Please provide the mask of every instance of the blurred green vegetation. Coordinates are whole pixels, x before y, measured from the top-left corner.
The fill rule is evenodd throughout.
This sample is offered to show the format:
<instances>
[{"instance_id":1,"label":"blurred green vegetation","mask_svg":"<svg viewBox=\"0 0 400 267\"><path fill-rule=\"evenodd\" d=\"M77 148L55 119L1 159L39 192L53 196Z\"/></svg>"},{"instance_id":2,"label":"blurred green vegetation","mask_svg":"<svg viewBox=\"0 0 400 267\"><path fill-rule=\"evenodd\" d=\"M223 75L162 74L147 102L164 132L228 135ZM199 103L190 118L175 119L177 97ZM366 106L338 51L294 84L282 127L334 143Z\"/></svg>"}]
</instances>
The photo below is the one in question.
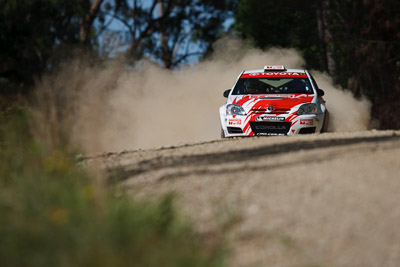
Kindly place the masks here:
<instances>
[{"instance_id":1,"label":"blurred green vegetation","mask_svg":"<svg viewBox=\"0 0 400 267\"><path fill-rule=\"evenodd\" d=\"M115 187L104 188L98 178L91 176L82 164L76 164L75 153L65 145L50 149L37 143L31 133L31 125L28 113L24 108L14 108L0 115L0 266L16 266L223 266L224 249L220 242L205 245L204 241L174 209L172 196L168 195L156 202L135 202L126 196Z\"/></svg>"}]
</instances>

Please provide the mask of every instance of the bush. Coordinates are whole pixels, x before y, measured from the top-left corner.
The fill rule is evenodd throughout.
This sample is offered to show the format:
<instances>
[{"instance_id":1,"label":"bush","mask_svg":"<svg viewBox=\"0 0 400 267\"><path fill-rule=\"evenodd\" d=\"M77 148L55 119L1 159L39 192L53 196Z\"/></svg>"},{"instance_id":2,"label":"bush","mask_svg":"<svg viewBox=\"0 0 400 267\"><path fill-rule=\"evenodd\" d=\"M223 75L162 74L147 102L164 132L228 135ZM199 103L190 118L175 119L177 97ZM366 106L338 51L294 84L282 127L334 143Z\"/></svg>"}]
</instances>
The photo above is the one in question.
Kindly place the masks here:
<instances>
[{"instance_id":1,"label":"bush","mask_svg":"<svg viewBox=\"0 0 400 267\"><path fill-rule=\"evenodd\" d=\"M75 154L66 146L55 149L43 148L32 137L25 109L14 110L0 116L0 262L2 266L219 266L223 264L223 254L220 246L205 246L201 239L182 218L174 210L172 196L168 195L157 202L134 202L129 198L117 192L115 188L104 188L89 175L82 166L75 162Z\"/></svg>"}]
</instances>

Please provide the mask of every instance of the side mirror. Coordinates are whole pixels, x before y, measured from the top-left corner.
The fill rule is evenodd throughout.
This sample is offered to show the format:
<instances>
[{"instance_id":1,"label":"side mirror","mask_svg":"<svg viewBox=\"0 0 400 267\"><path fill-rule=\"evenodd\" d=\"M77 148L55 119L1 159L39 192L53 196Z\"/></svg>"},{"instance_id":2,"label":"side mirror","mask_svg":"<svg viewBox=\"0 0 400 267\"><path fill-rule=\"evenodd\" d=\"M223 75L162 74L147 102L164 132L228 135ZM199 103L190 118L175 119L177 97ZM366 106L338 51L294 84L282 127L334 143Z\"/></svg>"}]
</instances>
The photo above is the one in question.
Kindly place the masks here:
<instances>
[{"instance_id":1,"label":"side mirror","mask_svg":"<svg viewBox=\"0 0 400 267\"><path fill-rule=\"evenodd\" d=\"M324 96L325 93L324 92L322 89L317 89L317 95L320 96Z\"/></svg>"},{"instance_id":2,"label":"side mirror","mask_svg":"<svg viewBox=\"0 0 400 267\"><path fill-rule=\"evenodd\" d=\"M227 89L229 90L224 91L223 95L225 98L229 98L228 97L230 93L231 89Z\"/></svg>"}]
</instances>

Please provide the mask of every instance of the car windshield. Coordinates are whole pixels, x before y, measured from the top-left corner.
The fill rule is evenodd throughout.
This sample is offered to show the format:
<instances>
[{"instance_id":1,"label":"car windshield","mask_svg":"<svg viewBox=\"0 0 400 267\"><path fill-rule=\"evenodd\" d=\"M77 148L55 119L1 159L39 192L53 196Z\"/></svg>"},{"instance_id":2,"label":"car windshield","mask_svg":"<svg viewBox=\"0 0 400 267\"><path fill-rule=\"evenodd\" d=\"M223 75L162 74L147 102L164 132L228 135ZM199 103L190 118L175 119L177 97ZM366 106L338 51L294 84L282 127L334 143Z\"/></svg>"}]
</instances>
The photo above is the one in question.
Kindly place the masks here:
<instances>
[{"instance_id":1,"label":"car windshield","mask_svg":"<svg viewBox=\"0 0 400 267\"><path fill-rule=\"evenodd\" d=\"M308 78L275 78L277 77L270 78L266 78L240 78L232 92L233 95L258 94L314 94L314 93Z\"/></svg>"}]
</instances>

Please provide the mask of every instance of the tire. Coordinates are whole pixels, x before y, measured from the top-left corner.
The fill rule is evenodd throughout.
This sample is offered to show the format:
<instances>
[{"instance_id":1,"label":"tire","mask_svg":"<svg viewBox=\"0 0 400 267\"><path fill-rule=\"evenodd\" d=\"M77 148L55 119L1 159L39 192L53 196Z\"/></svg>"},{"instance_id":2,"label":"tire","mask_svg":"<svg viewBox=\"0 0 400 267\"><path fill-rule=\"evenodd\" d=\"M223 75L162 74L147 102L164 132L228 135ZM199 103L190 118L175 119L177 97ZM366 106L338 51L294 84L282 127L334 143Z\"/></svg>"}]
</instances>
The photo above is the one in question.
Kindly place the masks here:
<instances>
[{"instance_id":1,"label":"tire","mask_svg":"<svg viewBox=\"0 0 400 267\"><path fill-rule=\"evenodd\" d=\"M329 113L327 109L325 112L325 115L323 125L321 129L321 133L323 133L328 132L329 124Z\"/></svg>"},{"instance_id":2,"label":"tire","mask_svg":"<svg viewBox=\"0 0 400 267\"><path fill-rule=\"evenodd\" d=\"M225 138L225 134L223 129L221 127L221 138Z\"/></svg>"}]
</instances>

